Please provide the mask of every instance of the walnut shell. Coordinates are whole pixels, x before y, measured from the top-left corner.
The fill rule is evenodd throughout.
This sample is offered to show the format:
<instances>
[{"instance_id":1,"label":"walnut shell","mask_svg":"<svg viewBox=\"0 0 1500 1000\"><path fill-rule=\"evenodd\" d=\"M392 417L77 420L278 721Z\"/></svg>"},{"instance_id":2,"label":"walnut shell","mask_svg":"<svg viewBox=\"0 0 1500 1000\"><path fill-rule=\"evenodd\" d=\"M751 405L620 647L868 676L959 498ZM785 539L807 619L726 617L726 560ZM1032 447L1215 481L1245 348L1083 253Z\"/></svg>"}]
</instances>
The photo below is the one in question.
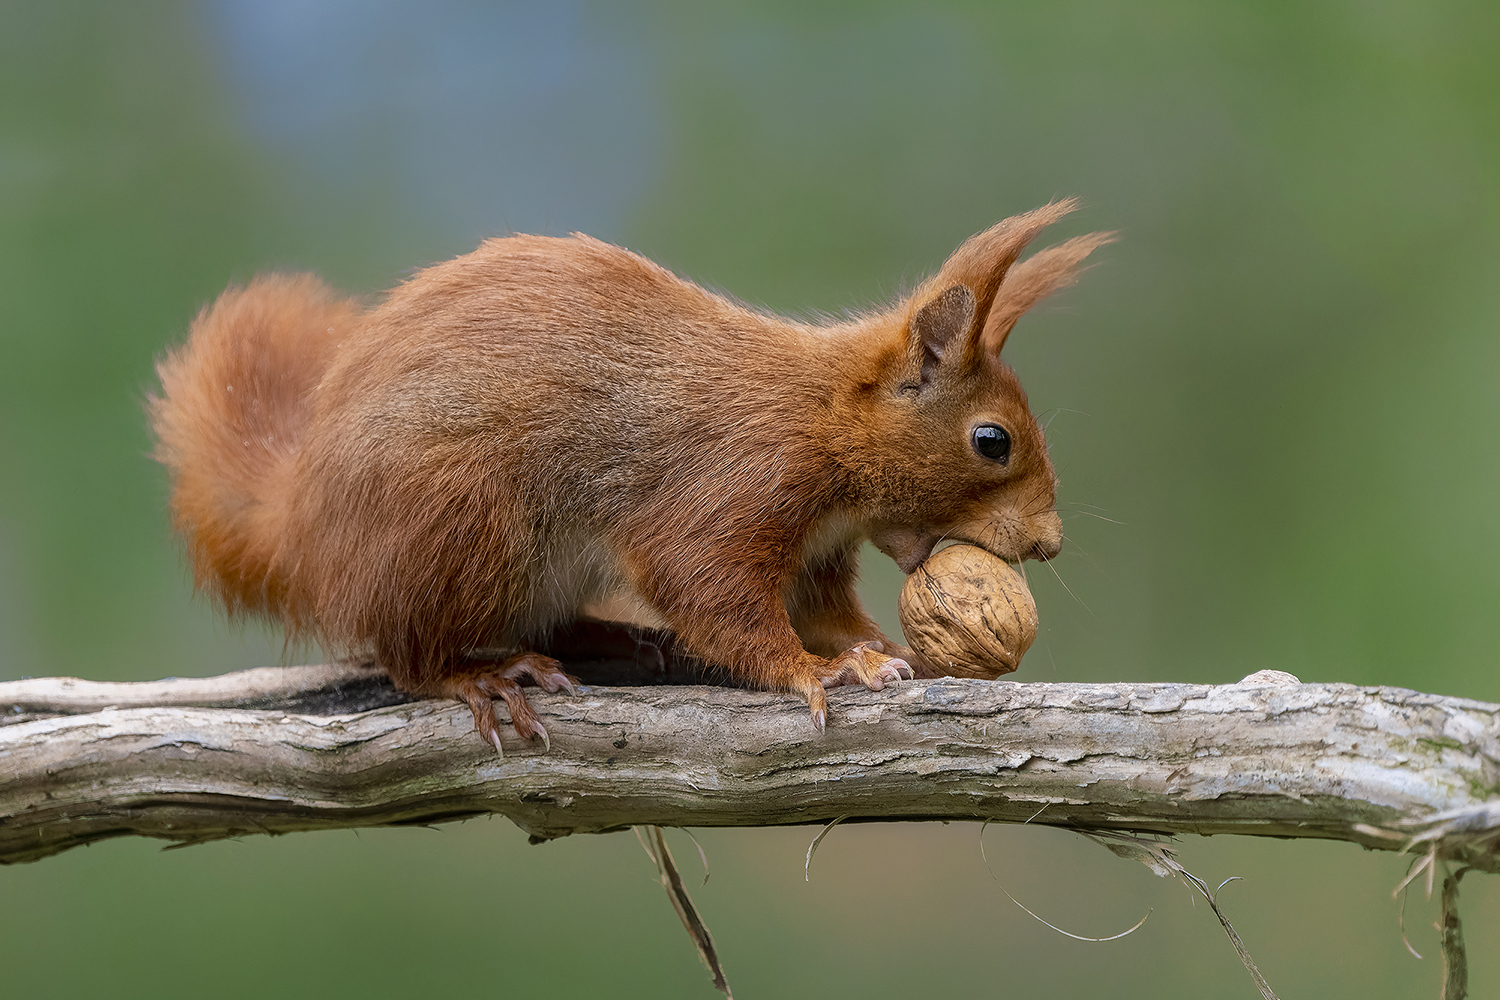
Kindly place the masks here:
<instances>
[{"instance_id":1,"label":"walnut shell","mask_svg":"<svg viewBox=\"0 0 1500 1000\"><path fill-rule=\"evenodd\" d=\"M1015 670L1037 634L1038 618L1035 604L1021 574L1001 559L974 545L956 544L934 553L907 578L898 602L899 616L908 642L929 674L992 679Z\"/></svg>"}]
</instances>

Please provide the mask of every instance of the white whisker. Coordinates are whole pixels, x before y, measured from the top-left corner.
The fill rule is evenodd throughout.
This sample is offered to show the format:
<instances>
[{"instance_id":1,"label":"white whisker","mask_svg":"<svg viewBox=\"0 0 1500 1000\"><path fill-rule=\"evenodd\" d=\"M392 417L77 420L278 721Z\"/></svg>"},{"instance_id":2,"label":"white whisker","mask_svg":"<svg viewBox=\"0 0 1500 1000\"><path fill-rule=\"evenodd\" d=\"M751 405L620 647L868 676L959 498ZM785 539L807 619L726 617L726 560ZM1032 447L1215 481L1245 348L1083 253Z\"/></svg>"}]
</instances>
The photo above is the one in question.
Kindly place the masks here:
<instances>
[{"instance_id":1,"label":"white whisker","mask_svg":"<svg viewBox=\"0 0 1500 1000\"><path fill-rule=\"evenodd\" d=\"M1043 560L1047 566L1051 568L1055 576L1066 592L1086 610L1089 614L1097 619L1097 615L1094 614L1087 604L1080 599L1073 593L1054 566L1052 564L1054 560Z\"/></svg>"},{"instance_id":2,"label":"white whisker","mask_svg":"<svg viewBox=\"0 0 1500 1000\"><path fill-rule=\"evenodd\" d=\"M1125 526L1127 522L1123 522L1092 511L1082 510L1075 510L1067 512L1073 514L1080 514L1094 517L1103 521L1118 525Z\"/></svg>"}]
</instances>

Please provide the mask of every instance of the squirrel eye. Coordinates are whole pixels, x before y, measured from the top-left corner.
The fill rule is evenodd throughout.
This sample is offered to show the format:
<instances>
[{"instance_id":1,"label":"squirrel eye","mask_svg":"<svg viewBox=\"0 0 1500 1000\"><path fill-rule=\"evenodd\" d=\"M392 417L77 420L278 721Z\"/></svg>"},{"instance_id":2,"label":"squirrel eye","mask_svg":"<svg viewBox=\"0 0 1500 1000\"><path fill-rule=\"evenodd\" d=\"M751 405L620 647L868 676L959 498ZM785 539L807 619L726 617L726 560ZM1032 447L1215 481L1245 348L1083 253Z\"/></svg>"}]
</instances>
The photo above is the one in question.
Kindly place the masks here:
<instances>
[{"instance_id":1,"label":"squirrel eye","mask_svg":"<svg viewBox=\"0 0 1500 1000\"><path fill-rule=\"evenodd\" d=\"M975 451L984 458L1004 464L1008 461L1011 447L1011 439L1009 433L1002 427L992 424L981 424L974 429L971 440Z\"/></svg>"}]
</instances>

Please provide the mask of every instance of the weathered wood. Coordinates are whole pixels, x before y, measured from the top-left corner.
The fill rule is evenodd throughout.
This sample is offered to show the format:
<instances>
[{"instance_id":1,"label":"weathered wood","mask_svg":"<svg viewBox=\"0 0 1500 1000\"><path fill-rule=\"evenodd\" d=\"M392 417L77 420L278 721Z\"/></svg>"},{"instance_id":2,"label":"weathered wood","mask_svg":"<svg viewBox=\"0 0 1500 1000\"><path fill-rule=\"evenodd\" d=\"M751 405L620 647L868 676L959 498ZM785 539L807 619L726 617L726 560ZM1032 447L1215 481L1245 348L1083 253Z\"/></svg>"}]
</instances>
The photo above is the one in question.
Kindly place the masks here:
<instances>
[{"instance_id":1,"label":"weathered wood","mask_svg":"<svg viewBox=\"0 0 1500 1000\"><path fill-rule=\"evenodd\" d=\"M716 687L586 687L576 696L530 693L551 735L552 751L511 738L503 759L475 735L467 707L444 701L408 701L377 671L355 665L256 670L217 678L108 685L62 678L0 683L0 761L0 863L31 861L100 839L130 834L193 842L253 833L436 822L498 812L541 839L646 824L669 826L772 825L850 819L973 819L1157 832L1335 838L1375 848L1428 852L1488 871L1500 870L1500 705L1387 688L1277 682L1269 672L1239 685L1021 683L950 678L901 682L881 691L833 690L827 733L817 736L801 701L783 695Z\"/></svg>"}]
</instances>

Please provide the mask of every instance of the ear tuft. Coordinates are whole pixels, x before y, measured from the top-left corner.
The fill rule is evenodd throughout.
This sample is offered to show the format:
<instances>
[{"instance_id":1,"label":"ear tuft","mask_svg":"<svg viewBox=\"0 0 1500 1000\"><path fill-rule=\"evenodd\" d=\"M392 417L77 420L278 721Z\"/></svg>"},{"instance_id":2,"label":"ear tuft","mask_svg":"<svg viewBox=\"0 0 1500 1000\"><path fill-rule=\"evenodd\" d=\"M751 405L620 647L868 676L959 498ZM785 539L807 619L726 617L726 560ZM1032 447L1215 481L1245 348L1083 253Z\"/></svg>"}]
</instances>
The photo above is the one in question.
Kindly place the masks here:
<instances>
[{"instance_id":1,"label":"ear tuft","mask_svg":"<svg viewBox=\"0 0 1500 1000\"><path fill-rule=\"evenodd\" d=\"M1092 251L1116 238L1115 233L1103 232L1077 237L1038 252L1010 269L999 288L986 320L980 339L981 351L998 354L1019 317L1040 300L1055 291L1075 284L1081 272L1080 265Z\"/></svg>"},{"instance_id":2,"label":"ear tuft","mask_svg":"<svg viewBox=\"0 0 1500 1000\"><path fill-rule=\"evenodd\" d=\"M975 319L976 301L974 293L965 285L954 285L944 290L915 313L910 322L910 329L914 345L919 345L922 356L922 383L928 382L934 368L952 354L962 354Z\"/></svg>"}]
</instances>

